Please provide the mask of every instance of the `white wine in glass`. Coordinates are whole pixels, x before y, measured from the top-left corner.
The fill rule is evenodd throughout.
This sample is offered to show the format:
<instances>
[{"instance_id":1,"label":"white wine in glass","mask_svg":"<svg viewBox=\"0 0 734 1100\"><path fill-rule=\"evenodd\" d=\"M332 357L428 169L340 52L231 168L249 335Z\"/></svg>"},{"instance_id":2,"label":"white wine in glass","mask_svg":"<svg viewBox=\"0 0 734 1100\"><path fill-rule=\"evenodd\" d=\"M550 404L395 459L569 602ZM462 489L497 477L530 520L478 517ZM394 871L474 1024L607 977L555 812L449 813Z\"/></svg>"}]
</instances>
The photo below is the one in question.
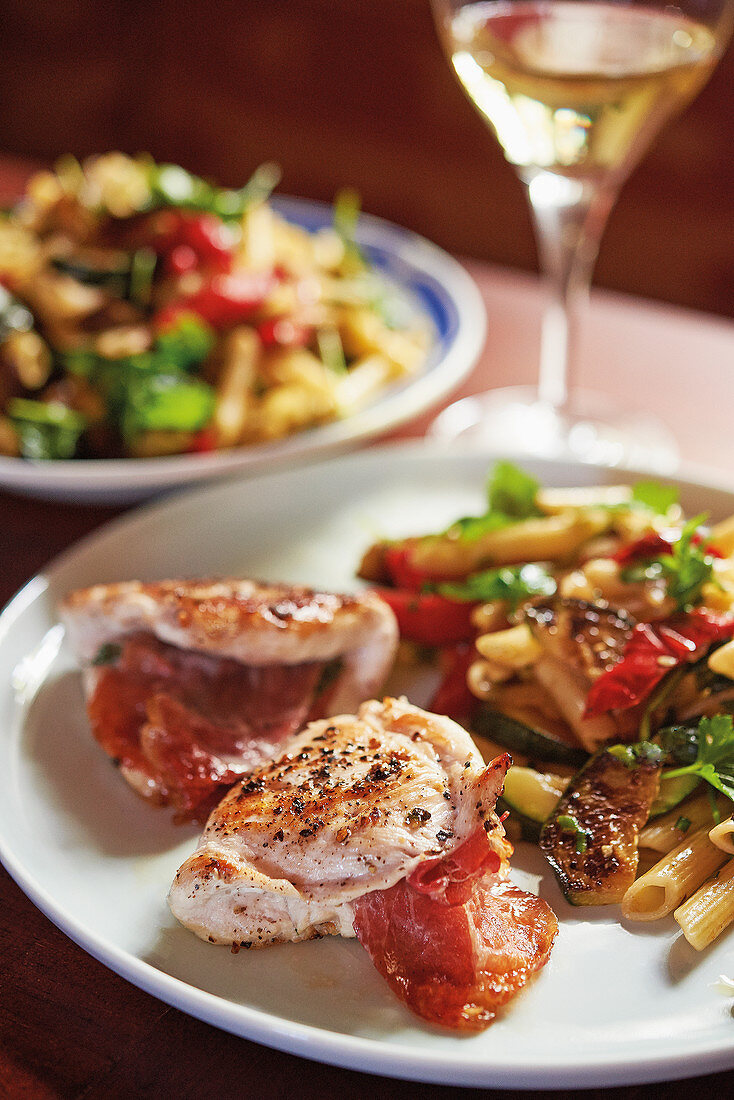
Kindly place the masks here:
<instances>
[{"instance_id":1,"label":"white wine in glass","mask_svg":"<svg viewBox=\"0 0 734 1100\"><path fill-rule=\"evenodd\" d=\"M676 459L675 444L665 429L651 418L611 409L606 398L577 390L574 380L578 315L586 297L605 224L622 185L661 127L693 98L711 74L732 32L734 0L680 0L676 5L630 0L432 0L441 39L462 86L491 127L526 188L549 298L543 323L538 387L502 389L452 405L436 420L435 433L442 436L472 436L497 447L613 464L672 468Z\"/></svg>"}]
</instances>

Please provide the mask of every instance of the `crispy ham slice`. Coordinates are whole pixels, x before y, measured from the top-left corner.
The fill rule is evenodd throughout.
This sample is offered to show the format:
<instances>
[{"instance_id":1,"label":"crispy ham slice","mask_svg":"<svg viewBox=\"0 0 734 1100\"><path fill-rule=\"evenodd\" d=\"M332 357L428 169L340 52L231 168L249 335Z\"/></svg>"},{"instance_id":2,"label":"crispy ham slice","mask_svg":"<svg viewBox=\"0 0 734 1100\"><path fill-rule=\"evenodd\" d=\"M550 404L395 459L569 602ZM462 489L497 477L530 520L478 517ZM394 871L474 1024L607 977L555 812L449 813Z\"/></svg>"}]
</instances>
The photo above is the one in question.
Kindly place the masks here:
<instances>
[{"instance_id":1,"label":"crispy ham slice","mask_svg":"<svg viewBox=\"0 0 734 1100\"><path fill-rule=\"evenodd\" d=\"M510 846L494 809L510 759L505 753L486 766L468 734L452 720L420 710L404 700L388 698L363 704L356 715L341 715L313 723L288 743L288 752L254 770L232 788L211 815L196 851L180 866L168 897L176 919L208 942L250 947L333 934L357 937L395 993L425 1020L455 1029L476 1030L487 1025L501 1007L546 963L558 926L547 904L508 883Z\"/></svg>"},{"instance_id":2,"label":"crispy ham slice","mask_svg":"<svg viewBox=\"0 0 734 1100\"><path fill-rule=\"evenodd\" d=\"M556 917L545 902L491 873L473 880L471 892L465 902L451 905L432 894L418 890L407 878L388 890L369 892L355 902L354 932L391 988L415 1013L433 1024L473 1032L485 1028L503 1007L548 960L557 930Z\"/></svg>"},{"instance_id":3,"label":"crispy ham slice","mask_svg":"<svg viewBox=\"0 0 734 1100\"><path fill-rule=\"evenodd\" d=\"M398 633L392 611L373 595L347 596L282 585L264 585L244 580L206 581L125 582L75 591L62 602L61 615L83 668L89 720L94 736L137 792L154 803L173 806L178 820L203 819L237 778L278 752L285 741L310 720L336 707L356 706L381 684L393 662Z\"/></svg>"}]
</instances>

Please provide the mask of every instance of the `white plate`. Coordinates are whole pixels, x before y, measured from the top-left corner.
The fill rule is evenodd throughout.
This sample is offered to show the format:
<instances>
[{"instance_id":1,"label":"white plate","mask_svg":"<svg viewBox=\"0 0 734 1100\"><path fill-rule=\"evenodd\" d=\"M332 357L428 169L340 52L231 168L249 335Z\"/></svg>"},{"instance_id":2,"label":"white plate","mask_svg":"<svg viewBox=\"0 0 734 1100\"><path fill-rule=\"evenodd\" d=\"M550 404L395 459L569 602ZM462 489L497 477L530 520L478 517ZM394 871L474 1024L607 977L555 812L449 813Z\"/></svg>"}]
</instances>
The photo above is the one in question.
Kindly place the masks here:
<instances>
[{"instance_id":1,"label":"white plate","mask_svg":"<svg viewBox=\"0 0 734 1100\"><path fill-rule=\"evenodd\" d=\"M239 472L260 471L354 447L362 441L385 433L434 406L463 380L475 364L484 345L487 315L479 291L465 269L447 253L418 235L374 216L362 215L355 236L376 268L383 272L433 330L433 339L422 371L383 392L372 404L343 420L317 427L278 441L201 455L180 455L146 459L33 461L0 456L0 486L30 496L87 503L129 503L178 487ZM311 231L332 223L333 209L325 204L277 195L271 203L285 217Z\"/></svg>"},{"instance_id":2,"label":"white plate","mask_svg":"<svg viewBox=\"0 0 734 1100\"><path fill-rule=\"evenodd\" d=\"M232 573L339 587L352 585L361 551L377 536L433 530L459 515L480 509L490 456L451 453L414 446L373 449L302 469L216 484L152 505L113 523L66 554L24 588L0 617L0 853L7 868L34 902L66 933L112 969L169 1004L229 1031L296 1054L362 1070L429 1081L490 1087L592 1087L695 1075L734 1066L733 1000L713 988L719 974L734 971L731 934L700 956L687 945L671 919L646 926L620 923L618 909L575 910L564 903L538 851L520 844L513 864L520 884L535 884L559 914L561 929L549 965L485 1034L461 1038L423 1025L396 1001L357 942L334 938L237 954L203 943L177 924L167 909L166 894L176 868L193 847L196 829L172 827L168 812L147 807L124 783L88 733L79 680L54 611L58 597L73 587L104 580ZM526 466L548 484L589 484L619 476L582 466L532 461ZM715 518L734 511L733 494L687 483L682 496L691 513L706 510Z\"/></svg>"}]
</instances>

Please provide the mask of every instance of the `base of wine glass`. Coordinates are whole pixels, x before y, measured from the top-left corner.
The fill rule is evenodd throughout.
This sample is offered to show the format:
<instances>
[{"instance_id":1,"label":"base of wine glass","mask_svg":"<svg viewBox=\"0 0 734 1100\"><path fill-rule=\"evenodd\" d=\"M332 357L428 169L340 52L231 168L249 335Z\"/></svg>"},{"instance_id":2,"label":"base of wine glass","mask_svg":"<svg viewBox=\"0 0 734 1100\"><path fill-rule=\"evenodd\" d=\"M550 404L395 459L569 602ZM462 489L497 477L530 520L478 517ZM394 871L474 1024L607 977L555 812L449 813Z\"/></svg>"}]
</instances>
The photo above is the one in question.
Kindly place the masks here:
<instances>
[{"instance_id":1,"label":"base of wine glass","mask_svg":"<svg viewBox=\"0 0 734 1100\"><path fill-rule=\"evenodd\" d=\"M648 414L620 409L605 395L581 391L575 394L571 408L561 412L538 400L537 391L529 387L507 387L464 399L449 406L438 415L428 430L428 437L445 442L455 441L501 453L570 460L616 467L639 469L665 474L673 473L679 463L679 451L672 433L660 422Z\"/></svg>"}]
</instances>

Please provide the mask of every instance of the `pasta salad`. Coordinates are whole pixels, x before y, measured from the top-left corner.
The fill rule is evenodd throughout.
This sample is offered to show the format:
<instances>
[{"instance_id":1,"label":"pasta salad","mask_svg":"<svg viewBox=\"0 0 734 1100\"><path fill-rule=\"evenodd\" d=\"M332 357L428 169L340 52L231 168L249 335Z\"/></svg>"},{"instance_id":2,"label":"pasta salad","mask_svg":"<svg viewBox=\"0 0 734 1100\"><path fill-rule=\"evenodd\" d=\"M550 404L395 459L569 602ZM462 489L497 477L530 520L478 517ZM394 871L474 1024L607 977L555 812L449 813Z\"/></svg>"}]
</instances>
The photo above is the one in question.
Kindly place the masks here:
<instances>
[{"instance_id":1,"label":"pasta salad","mask_svg":"<svg viewBox=\"0 0 734 1100\"><path fill-rule=\"evenodd\" d=\"M354 239L359 212L357 197L347 190L336 197L333 225L312 233L283 219L270 200L280 175L274 165L263 165L237 190L218 188L177 166L115 152L78 162L70 156L31 178L20 203L0 217L0 454L35 459L146 457L229 448L277 439L357 412L388 386L417 372L425 361L432 333L371 265Z\"/></svg>"},{"instance_id":2,"label":"pasta salad","mask_svg":"<svg viewBox=\"0 0 734 1100\"><path fill-rule=\"evenodd\" d=\"M503 795L509 836L539 843L571 905L620 904L624 919L649 922L672 914L690 943L700 951L734 919L734 517L709 527L707 515L684 516L675 487L652 482L596 488L545 489L523 471L504 461L490 475L485 514L461 518L443 532L374 544L365 555L359 571L393 607L411 660L433 658L441 669L441 681L429 708L464 721L488 755L508 749L514 757Z\"/></svg>"}]
</instances>

